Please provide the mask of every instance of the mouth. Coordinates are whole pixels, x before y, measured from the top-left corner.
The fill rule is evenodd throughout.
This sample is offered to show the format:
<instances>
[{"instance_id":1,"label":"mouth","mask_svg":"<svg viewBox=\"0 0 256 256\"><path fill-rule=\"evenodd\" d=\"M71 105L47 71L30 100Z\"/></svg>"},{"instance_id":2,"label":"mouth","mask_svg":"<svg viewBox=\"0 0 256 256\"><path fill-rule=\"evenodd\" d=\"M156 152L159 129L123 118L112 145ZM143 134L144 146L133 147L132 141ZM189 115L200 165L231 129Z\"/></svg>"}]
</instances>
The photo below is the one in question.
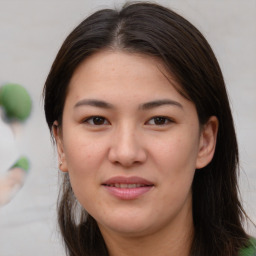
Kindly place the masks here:
<instances>
[{"instance_id":1,"label":"mouth","mask_svg":"<svg viewBox=\"0 0 256 256\"><path fill-rule=\"evenodd\" d=\"M137 184L136 183L132 184L118 183L114 183L116 184L102 184L109 187L114 187L123 189L138 188L142 187L153 186L153 185Z\"/></svg>"},{"instance_id":2,"label":"mouth","mask_svg":"<svg viewBox=\"0 0 256 256\"><path fill-rule=\"evenodd\" d=\"M117 176L109 179L104 182L103 183L102 185L113 187L122 188L135 188L140 187L151 186L155 185L150 181L141 177L134 176L128 177L121 176Z\"/></svg>"},{"instance_id":3,"label":"mouth","mask_svg":"<svg viewBox=\"0 0 256 256\"><path fill-rule=\"evenodd\" d=\"M122 177L118 176L120 177L114 177L110 179L103 183L102 184L111 195L119 199L124 200L129 200L136 199L148 192L154 187L153 183L145 179L138 177Z\"/></svg>"}]
</instances>

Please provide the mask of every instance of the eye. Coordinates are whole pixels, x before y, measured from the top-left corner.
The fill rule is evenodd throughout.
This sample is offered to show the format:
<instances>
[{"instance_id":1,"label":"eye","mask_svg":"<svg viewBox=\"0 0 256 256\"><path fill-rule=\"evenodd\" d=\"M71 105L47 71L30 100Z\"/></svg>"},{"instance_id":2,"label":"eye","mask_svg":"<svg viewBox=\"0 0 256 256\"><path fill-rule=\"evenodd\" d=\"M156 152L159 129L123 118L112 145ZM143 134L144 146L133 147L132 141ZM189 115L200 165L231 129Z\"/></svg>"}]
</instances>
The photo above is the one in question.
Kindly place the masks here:
<instances>
[{"instance_id":1,"label":"eye","mask_svg":"<svg viewBox=\"0 0 256 256\"><path fill-rule=\"evenodd\" d=\"M84 123L86 123L90 125L98 126L105 125L109 125L109 121L105 118L101 116L92 116L90 117L85 120L84 119Z\"/></svg>"},{"instance_id":2,"label":"eye","mask_svg":"<svg viewBox=\"0 0 256 256\"><path fill-rule=\"evenodd\" d=\"M146 124L150 125L154 125L161 126L166 125L173 122L171 119L163 116L157 116L155 117L154 117L147 121Z\"/></svg>"}]
</instances>

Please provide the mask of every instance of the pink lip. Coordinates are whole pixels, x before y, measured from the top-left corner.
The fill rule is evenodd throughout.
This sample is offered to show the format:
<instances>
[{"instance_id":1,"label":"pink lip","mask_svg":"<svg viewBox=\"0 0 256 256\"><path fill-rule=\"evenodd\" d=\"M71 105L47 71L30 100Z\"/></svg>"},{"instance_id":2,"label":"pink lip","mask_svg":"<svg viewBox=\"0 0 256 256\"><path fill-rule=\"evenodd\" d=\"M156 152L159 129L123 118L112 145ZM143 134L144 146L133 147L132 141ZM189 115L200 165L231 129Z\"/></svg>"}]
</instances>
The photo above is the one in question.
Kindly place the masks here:
<instances>
[{"instance_id":1,"label":"pink lip","mask_svg":"<svg viewBox=\"0 0 256 256\"><path fill-rule=\"evenodd\" d=\"M103 185L108 185L117 183L128 184L139 184L150 185L154 185L153 183L143 178L134 176L129 177L119 176L115 176L117 177L113 177L104 182L103 181Z\"/></svg>"},{"instance_id":2,"label":"pink lip","mask_svg":"<svg viewBox=\"0 0 256 256\"><path fill-rule=\"evenodd\" d=\"M137 198L151 190L154 186L155 185L151 182L145 179L138 177L132 176L134 177L128 177L119 176L111 178L110 179L102 183L102 184L107 191L112 195L120 199L125 200L132 200ZM116 184L124 184L128 185L134 184L138 184L141 186L137 187L128 188L122 188L114 186Z\"/></svg>"}]
</instances>

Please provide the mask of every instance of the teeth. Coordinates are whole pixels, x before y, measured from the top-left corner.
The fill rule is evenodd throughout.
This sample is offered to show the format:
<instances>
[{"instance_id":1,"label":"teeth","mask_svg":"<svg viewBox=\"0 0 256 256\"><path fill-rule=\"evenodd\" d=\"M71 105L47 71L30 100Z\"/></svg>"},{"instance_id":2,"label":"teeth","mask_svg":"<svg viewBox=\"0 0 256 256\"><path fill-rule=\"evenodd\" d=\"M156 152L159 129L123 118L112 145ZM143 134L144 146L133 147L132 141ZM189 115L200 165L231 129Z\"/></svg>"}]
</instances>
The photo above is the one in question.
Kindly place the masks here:
<instances>
[{"instance_id":1,"label":"teeth","mask_svg":"<svg viewBox=\"0 0 256 256\"><path fill-rule=\"evenodd\" d=\"M141 184L124 184L116 183L114 184L110 184L107 186L113 187L125 189L128 188L134 188L143 187L147 185Z\"/></svg>"},{"instance_id":2,"label":"teeth","mask_svg":"<svg viewBox=\"0 0 256 256\"><path fill-rule=\"evenodd\" d=\"M136 188L136 184L128 184L128 188Z\"/></svg>"}]
</instances>

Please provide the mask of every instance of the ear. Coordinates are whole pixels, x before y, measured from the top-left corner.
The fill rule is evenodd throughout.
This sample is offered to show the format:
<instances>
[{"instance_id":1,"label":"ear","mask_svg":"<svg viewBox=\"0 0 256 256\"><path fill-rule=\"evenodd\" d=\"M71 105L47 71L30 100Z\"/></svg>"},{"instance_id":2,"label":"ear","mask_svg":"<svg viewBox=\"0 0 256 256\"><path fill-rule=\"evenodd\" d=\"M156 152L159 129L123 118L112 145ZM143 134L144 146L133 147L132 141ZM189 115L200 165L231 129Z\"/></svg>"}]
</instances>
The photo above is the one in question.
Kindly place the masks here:
<instances>
[{"instance_id":1,"label":"ear","mask_svg":"<svg viewBox=\"0 0 256 256\"><path fill-rule=\"evenodd\" d=\"M64 149L63 145L63 141L61 131L61 129L57 121L54 121L52 128L52 132L54 136L57 148L58 156L59 165L59 169L63 172L67 172L68 171L67 166Z\"/></svg>"},{"instance_id":2,"label":"ear","mask_svg":"<svg viewBox=\"0 0 256 256\"><path fill-rule=\"evenodd\" d=\"M199 149L198 155L196 163L196 168L199 169L204 167L210 163L214 155L216 144L218 129L218 120L216 116L211 116L207 122L202 128L200 136Z\"/></svg>"}]
</instances>

